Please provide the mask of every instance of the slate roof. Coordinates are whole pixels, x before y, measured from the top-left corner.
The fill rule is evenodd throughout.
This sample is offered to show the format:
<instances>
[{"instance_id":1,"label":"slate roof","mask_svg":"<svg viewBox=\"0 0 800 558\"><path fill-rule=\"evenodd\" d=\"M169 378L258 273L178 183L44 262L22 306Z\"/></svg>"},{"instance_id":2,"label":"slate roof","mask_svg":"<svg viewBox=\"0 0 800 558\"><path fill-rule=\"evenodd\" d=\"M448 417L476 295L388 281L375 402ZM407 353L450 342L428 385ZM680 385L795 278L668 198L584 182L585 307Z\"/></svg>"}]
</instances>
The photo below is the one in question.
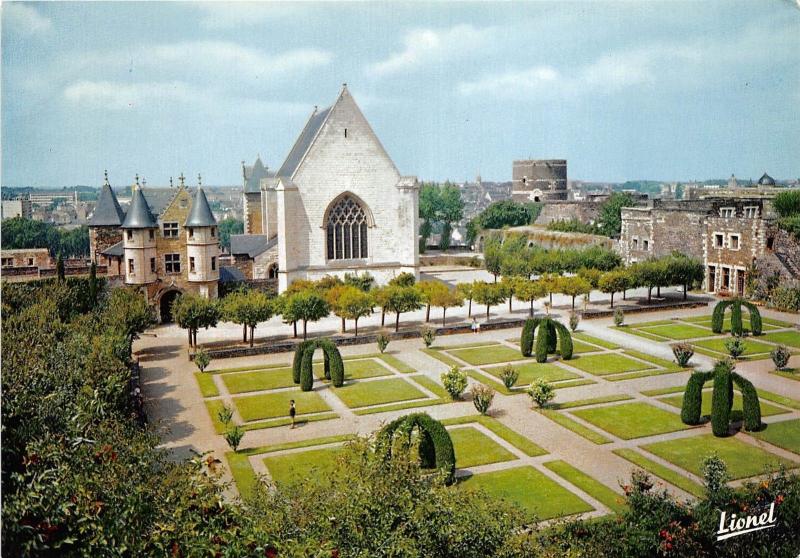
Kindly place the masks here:
<instances>
[{"instance_id":1,"label":"slate roof","mask_svg":"<svg viewBox=\"0 0 800 558\"><path fill-rule=\"evenodd\" d=\"M104 184L101 189L94 211L88 222L89 227L100 226L120 226L125 219L125 215L114 193L109 184Z\"/></svg>"},{"instance_id":2,"label":"slate roof","mask_svg":"<svg viewBox=\"0 0 800 558\"><path fill-rule=\"evenodd\" d=\"M155 217L154 217L142 191L141 188L137 188L133 194L132 201L122 225L122 229L133 229L154 228L158 227Z\"/></svg>"},{"instance_id":3,"label":"slate roof","mask_svg":"<svg viewBox=\"0 0 800 558\"><path fill-rule=\"evenodd\" d=\"M206 227L216 225L217 222L211 210L204 192L202 188L198 188L195 194L190 211L184 226L191 227Z\"/></svg>"},{"instance_id":4,"label":"slate roof","mask_svg":"<svg viewBox=\"0 0 800 558\"><path fill-rule=\"evenodd\" d=\"M221 266L220 271L219 278L220 282L235 282L246 281L246 278L242 271L235 267L231 266Z\"/></svg>"},{"instance_id":5,"label":"slate roof","mask_svg":"<svg viewBox=\"0 0 800 558\"><path fill-rule=\"evenodd\" d=\"M315 110L310 117L283 164L275 176L280 177L291 178L297 169L305 154L324 123L328 115L333 107L331 106L321 111Z\"/></svg>"},{"instance_id":6,"label":"slate roof","mask_svg":"<svg viewBox=\"0 0 800 558\"><path fill-rule=\"evenodd\" d=\"M239 234L230 236L231 246L230 254L237 255L246 255L250 258L254 258L277 244L277 236L270 239L265 235L253 235Z\"/></svg>"},{"instance_id":7,"label":"slate roof","mask_svg":"<svg viewBox=\"0 0 800 558\"><path fill-rule=\"evenodd\" d=\"M765 172L762 176L758 181L758 185L763 186L775 186L775 180Z\"/></svg>"},{"instance_id":8,"label":"slate roof","mask_svg":"<svg viewBox=\"0 0 800 558\"><path fill-rule=\"evenodd\" d=\"M119 257L123 257L124 253L123 240L117 243L102 251L101 252L102 255L105 255Z\"/></svg>"},{"instance_id":9,"label":"slate roof","mask_svg":"<svg viewBox=\"0 0 800 558\"><path fill-rule=\"evenodd\" d=\"M169 204L177 194L179 188L153 188L147 187L143 192L145 198L151 210L152 214L157 216L162 214Z\"/></svg>"},{"instance_id":10,"label":"slate roof","mask_svg":"<svg viewBox=\"0 0 800 558\"><path fill-rule=\"evenodd\" d=\"M274 173L269 172L263 164L259 156L251 167L245 167L245 192L259 192L261 180L264 178L269 178L274 176Z\"/></svg>"}]
</instances>

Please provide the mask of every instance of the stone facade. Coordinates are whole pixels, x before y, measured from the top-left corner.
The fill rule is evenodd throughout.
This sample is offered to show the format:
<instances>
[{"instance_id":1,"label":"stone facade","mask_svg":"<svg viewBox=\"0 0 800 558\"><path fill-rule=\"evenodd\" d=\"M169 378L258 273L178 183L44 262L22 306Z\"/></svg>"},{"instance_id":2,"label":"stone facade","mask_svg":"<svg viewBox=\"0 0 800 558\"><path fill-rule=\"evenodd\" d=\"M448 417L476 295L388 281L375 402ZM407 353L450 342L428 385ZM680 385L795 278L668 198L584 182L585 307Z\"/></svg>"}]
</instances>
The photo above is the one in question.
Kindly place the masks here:
<instances>
[{"instance_id":1,"label":"stone facade","mask_svg":"<svg viewBox=\"0 0 800 558\"><path fill-rule=\"evenodd\" d=\"M122 230L118 227L94 226L89 228L90 251L90 258L92 262L99 264L106 264L108 263L101 254L103 252L122 241Z\"/></svg>"},{"instance_id":2,"label":"stone facade","mask_svg":"<svg viewBox=\"0 0 800 558\"><path fill-rule=\"evenodd\" d=\"M512 173L512 193L514 201L525 202L539 202L562 201L567 199L567 160L518 160L513 162Z\"/></svg>"},{"instance_id":3,"label":"stone facade","mask_svg":"<svg viewBox=\"0 0 800 558\"><path fill-rule=\"evenodd\" d=\"M599 217L600 208L603 202L597 201L551 201L544 204L540 213L535 222L538 225L546 225L553 221L566 220L576 220L586 223L595 223Z\"/></svg>"},{"instance_id":4,"label":"stone facade","mask_svg":"<svg viewBox=\"0 0 800 558\"><path fill-rule=\"evenodd\" d=\"M42 269L55 267L47 248L38 248L36 249L10 249L1 251L2 257L1 263L3 270L10 268L35 268Z\"/></svg>"}]
</instances>

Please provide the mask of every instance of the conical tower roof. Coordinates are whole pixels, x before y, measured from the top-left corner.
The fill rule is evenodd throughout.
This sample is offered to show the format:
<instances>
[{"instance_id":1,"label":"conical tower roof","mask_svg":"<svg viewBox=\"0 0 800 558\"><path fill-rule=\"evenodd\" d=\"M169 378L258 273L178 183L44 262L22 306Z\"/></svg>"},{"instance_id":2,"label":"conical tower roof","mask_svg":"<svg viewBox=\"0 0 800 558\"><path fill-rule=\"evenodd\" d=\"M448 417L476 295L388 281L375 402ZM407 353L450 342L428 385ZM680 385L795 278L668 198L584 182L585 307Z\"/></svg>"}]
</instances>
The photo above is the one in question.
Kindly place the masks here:
<instances>
[{"instance_id":1,"label":"conical tower roof","mask_svg":"<svg viewBox=\"0 0 800 558\"><path fill-rule=\"evenodd\" d=\"M141 188L135 188L130 206L122 226L123 229L135 229L158 228L157 223L143 194Z\"/></svg>"},{"instance_id":2,"label":"conical tower roof","mask_svg":"<svg viewBox=\"0 0 800 558\"><path fill-rule=\"evenodd\" d=\"M88 226L92 227L103 226L114 226L119 227L123 222L125 218L125 214L121 208L119 203L110 185L106 182L102 187L92 216L88 221Z\"/></svg>"},{"instance_id":3,"label":"conical tower roof","mask_svg":"<svg viewBox=\"0 0 800 558\"><path fill-rule=\"evenodd\" d=\"M190 212L185 223L185 227L200 227L215 226L217 222L211 210L203 189L199 187L195 195Z\"/></svg>"}]
</instances>

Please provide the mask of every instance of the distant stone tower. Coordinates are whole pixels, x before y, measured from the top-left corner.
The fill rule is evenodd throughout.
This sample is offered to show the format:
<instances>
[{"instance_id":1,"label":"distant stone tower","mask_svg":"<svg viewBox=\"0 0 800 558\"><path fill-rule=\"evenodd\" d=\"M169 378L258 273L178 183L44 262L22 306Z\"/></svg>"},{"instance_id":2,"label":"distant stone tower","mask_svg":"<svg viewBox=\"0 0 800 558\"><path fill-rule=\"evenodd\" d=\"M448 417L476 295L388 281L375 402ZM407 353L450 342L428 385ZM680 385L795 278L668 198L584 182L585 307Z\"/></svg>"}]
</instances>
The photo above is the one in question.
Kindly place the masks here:
<instances>
[{"instance_id":1,"label":"distant stone tower","mask_svg":"<svg viewBox=\"0 0 800 558\"><path fill-rule=\"evenodd\" d=\"M514 201L523 202L536 202L563 201L567 199L567 160L518 160L513 162L512 179L512 197Z\"/></svg>"},{"instance_id":2,"label":"distant stone tower","mask_svg":"<svg viewBox=\"0 0 800 558\"><path fill-rule=\"evenodd\" d=\"M219 267L218 263L219 247L217 222L211 210L202 187L198 187L188 216L184 225L186 232L186 246L188 261L188 281L198 287L200 294L206 297L215 297L219 278Z\"/></svg>"},{"instance_id":3,"label":"distant stone tower","mask_svg":"<svg viewBox=\"0 0 800 558\"><path fill-rule=\"evenodd\" d=\"M132 285L146 285L157 281L157 259L156 236L158 225L139 185L137 176L131 203L124 221L122 225L124 246L125 283Z\"/></svg>"}]
</instances>

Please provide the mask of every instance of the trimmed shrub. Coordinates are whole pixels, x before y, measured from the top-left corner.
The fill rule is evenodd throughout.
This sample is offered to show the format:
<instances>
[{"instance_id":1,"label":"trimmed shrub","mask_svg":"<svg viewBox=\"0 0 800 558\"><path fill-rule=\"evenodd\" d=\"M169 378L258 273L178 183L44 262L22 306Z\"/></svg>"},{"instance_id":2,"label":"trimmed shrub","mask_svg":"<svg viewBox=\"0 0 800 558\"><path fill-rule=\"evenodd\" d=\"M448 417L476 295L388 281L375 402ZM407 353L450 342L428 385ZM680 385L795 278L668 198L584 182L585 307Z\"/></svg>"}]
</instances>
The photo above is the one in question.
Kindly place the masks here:
<instances>
[{"instance_id":1,"label":"trimmed shrub","mask_svg":"<svg viewBox=\"0 0 800 558\"><path fill-rule=\"evenodd\" d=\"M556 323L551 319L546 321L546 325L548 330L547 343L547 354L556 353L557 343L557 336Z\"/></svg>"},{"instance_id":2,"label":"trimmed shrub","mask_svg":"<svg viewBox=\"0 0 800 558\"><path fill-rule=\"evenodd\" d=\"M671 345L672 351L678 365L685 368L694 354L694 351L691 345L687 343L676 343Z\"/></svg>"},{"instance_id":3,"label":"trimmed shrub","mask_svg":"<svg viewBox=\"0 0 800 558\"><path fill-rule=\"evenodd\" d=\"M731 309L731 334L737 336L742 335L744 331L742 317L742 305L748 309L750 321L750 329L752 334L757 336L762 334L762 320L758 308L750 302L737 297L736 299L726 300L718 302L712 313L712 331L715 333L721 333L723 328L725 311L729 306Z\"/></svg>"},{"instance_id":4,"label":"trimmed shrub","mask_svg":"<svg viewBox=\"0 0 800 558\"><path fill-rule=\"evenodd\" d=\"M696 425L701 423L702 394L702 390L705 383L714 377L714 371L707 372L696 372L691 375L687 383L683 398L681 413L681 419L684 424L691 425Z\"/></svg>"},{"instance_id":5,"label":"trimmed shrub","mask_svg":"<svg viewBox=\"0 0 800 558\"><path fill-rule=\"evenodd\" d=\"M731 306L731 325L730 330L731 334L735 336L739 336L743 334L742 310L740 303L732 303Z\"/></svg>"},{"instance_id":6,"label":"trimmed shrub","mask_svg":"<svg viewBox=\"0 0 800 558\"><path fill-rule=\"evenodd\" d=\"M313 358L316 347L313 342L311 345L307 347L303 354L301 361L301 365L300 384L301 390L306 392L313 390L313 383L314 379L313 374Z\"/></svg>"},{"instance_id":7,"label":"trimmed shrub","mask_svg":"<svg viewBox=\"0 0 800 558\"><path fill-rule=\"evenodd\" d=\"M743 304L747 307L749 311L750 321L750 328L752 335L757 336L762 334L763 325L759 309L753 304L747 301L743 301Z\"/></svg>"},{"instance_id":8,"label":"trimmed shrub","mask_svg":"<svg viewBox=\"0 0 800 558\"><path fill-rule=\"evenodd\" d=\"M562 360L569 360L572 358L574 349L571 334L564 325L557 322L555 322L556 328L558 332L559 349Z\"/></svg>"},{"instance_id":9,"label":"trimmed shrub","mask_svg":"<svg viewBox=\"0 0 800 558\"><path fill-rule=\"evenodd\" d=\"M322 339L317 341L317 346L323 350L325 371L325 378L331 380L333 387L341 387L344 382L344 364L340 353L335 343L329 339Z\"/></svg>"},{"instance_id":10,"label":"trimmed shrub","mask_svg":"<svg viewBox=\"0 0 800 558\"><path fill-rule=\"evenodd\" d=\"M420 333L422 339L426 347L430 347L435 339L435 329L425 326L421 328Z\"/></svg>"},{"instance_id":11,"label":"trimmed shrub","mask_svg":"<svg viewBox=\"0 0 800 558\"><path fill-rule=\"evenodd\" d=\"M296 345L293 361L292 369L293 377L293 381L296 385L300 383L301 367L301 363L306 347L313 343L313 341L302 341Z\"/></svg>"},{"instance_id":12,"label":"trimmed shrub","mask_svg":"<svg viewBox=\"0 0 800 558\"><path fill-rule=\"evenodd\" d=\"M234 452L236 452L240 443L245 434L243 430L237 425L232 428L226 431L224 435L225 440Z\"/></svg>"},{"instance_id":13,"label":"trimmed shrub","mask_svg":"<svg viewBox=\"0 0 800 558\"><path fill-rule=\"evenodd\" d=\"M384 353L384 352L388 345L390 341L389 335L386 332L382 331L378 333L376 341L380 353Z\"/></svg>"},{"instance_id":14,"label":"trimmed shrub","mask_svg":"<svg viewBox=\"0 0 800 558\"><path fill-rule=\"evenodd\" d=\"M748 431L756 431L761 429L761 413L760 404L756 388L751 382L734 371L731 375L733 380L739 388L741 392L743 400L743 421L744 429Z\"/></svg>"},{"instance_id":15,"label":"trimmed shrub","mask_svg":"<svg viewBox=\"0 0 800 558\"><path fill-rule=\"evenodd\" d=\"M507 389L511 389L515 384L519 376L518 371L511 365L509 364L505 366L500 374L500 378L504 385Z\"/></svg>"},{"instance_id":16,"label":"trimmed shrub","mask_svg":"<svg viewBox=\"0 0 800 558\"><path fill-rule=\"evenodd\" d=\"M526 392L531 397L532 401L536 403L539 408L545 407L555 396L555 388L542 378L536 378L530 385Z\"/></svg>"},{"instance_id":17,"label":"trimmed shrub","mask_svg":"<svg viewBox=\"0 0 800 558\"><path fill-rule=\"evenodd\" d=\"M624 312L621 308L617 308L614 312L613 319L615 326L619 327L620 326L624 323L625 315L624 317Z\"/></svg>"},{"instance_id":18,"label":"trimmed shrub","mask_svg":"<svg viewBox=\"0 0 800 558\"><path fill-rule=\"evenodd\" d=\"M298 354L300 354L299 377L299 381L302 391L311 391L313 387L314 376L313 375L313 357L317 348L323 349L324 367L325 378L331 380L333 387L341 387L344 382L344 364L340 353L334 342L329 339L320 339L299 343L295 353L295 362L297 362ZM293 375L296 369L293 366Z\"/></svg>"},{"instance_id":19,"label":"trimmed shrub","mask_svg":"<svg viewBox=\"0 0 800 558\"><path fill-rule=\"evenodd\" d=\"M448 372L441 374L441 379L444 387L448 392L453 400L459 400L461 397L468 384L467 375L456 366L452 366Z\"/></svg>"},{"instance_id":20,"label":"trimmed shrub","mask_svg":"<svg viewBox=\"0 0 800 558\"><path fill-rule=\"evenodd\" d=\"M725 310L731 301L721 301L716 304L712 313L712 322L711 326L714 333L721 333L723 328L724 316Z\"/></svg>"},{"instance_id":21,"label":"trimmed shrub","mask_svg":"<svg viewBox=\"0 0 800 558\"><path fill-rule=\"evenodd\" d=\"M783 370L787 367L789 359L791 355L790 351L783 345L780 345L771 351L770 355L774 364L778 370Z\"/></svg>"},{"instance_id":22,"label":"trimmed shrub","mask_svg":"<svg viewBox=\"0 0 800 558\"><path fill-rule=\"evenodd\" d=\"M479 411L481 415L487 415L489 409L492 403L495 393L495 391L491 388L482 384L476 384L471 389L471 393L474 406Z\"/></svg>"},{"instance_id":23,"label":"trimmed shrub","mask_svg":"<svg viewBox=\"0 0 800 558\"><path fill-rule=\"evenodd\" d=\"M394 441L401 441L407 448L412 443L414 432L418 432L419 438L419 452L422 467L431 468L435 467L446 475L445 482L450 485L454 480L455 466L455 453L451 438L445 427L438 421L424 413L416 413L401 417L387 424L377 435L377 448L384 453L387 458L391 458Z\"/></svg>"},{"instance_id":24,"label":"trimmed shrub","mask_svg":"<svg viewBox=\"0 0 800 558\"><path fill-rule=\"evenodd\" d=\"M227 405L223 405L223 407L217 411L217 417L223 425L228 425L231 421L233 417L233 411Z\"/></svg>"},{"instance_id":25,"label":"trimmed shrub","mask_svg":"<svg viewBox=\"0 0 800 558\"><path fill-rule=\"evenodd\" d=\"M212 359L210 355L206 350L201 348L196 351L194 357L194 362L200 372L204 372L210 363Z\"/></svg>"},{"instance_id":26,"label":"trimmed shrub","mask_svg":"<svg viewBox=\"0 0 800 558\"><path fill-rule=\"evenodd\" d=\"M743 354L746 348L745 342L739 337L733 337L728 339L723 343L730 356L734 359L736 359Z\"/></svg>"},{"instance_id":27,"label":"trimmed shrub","mask_svg":"<svg viewBox=\"0 0 800 558\"><path fill-rule=\"evenodd\" d=\"M521 334L520 348L523 356L528 357L533 353L537 362L546 362L548 354L555 353L558 344L562 359L567 360L571 359L573 355L573 345L571 335L567 327L549 317L533 318L526 320ZM538 328L538 335L535 334Z\"/></svg>"},{"instance_id":28,"label":"trimmed shrub","mask_svg":"<svg viewBox=\"0 0 800 558\"><path fill-rule=\"evenodd\" d=\"M539 324L540 320L537 318L532 318L525 321L522 331L520 346L522 355L529 358L532 354L535 331Z\"/></svg>"},{"instance_id":29,"label":"trimmed shrub","mask_svg":"<svg viewBox=\"0 0 800 558\"><path fill-rule=\"evenodd\" d=\"M550 344L551 330L548 324L541 323L539 328L539 332L535 340L535 360L540 363L546 362Z\"/></svg>"},{"instance_id":30,"label":"trimmed shrub","mask_svg":"<svg viewBox=\"0 0 800 558\"><path fill-rule=\"evenodd\" d=\"M733 401L733 386L731 374L732 370L732 366L728 363L724 361L719 361L715 367L714 372L714 380L712 398L712 404L711 421L713 434L718 437L728 436L731 410Z\"/></svg>"},{"instance_id":31,"label":"trimmed shrub","mask_svg":"<svg viewBox=\"0 0 800 558\"><path fill-rule=\"evenodd\" d=\"M580 322L580 316L576 311L575 313L574 311L570 313L569 322L569 326L571 331L576 331Z\"/></svg>"}]
</instances>

